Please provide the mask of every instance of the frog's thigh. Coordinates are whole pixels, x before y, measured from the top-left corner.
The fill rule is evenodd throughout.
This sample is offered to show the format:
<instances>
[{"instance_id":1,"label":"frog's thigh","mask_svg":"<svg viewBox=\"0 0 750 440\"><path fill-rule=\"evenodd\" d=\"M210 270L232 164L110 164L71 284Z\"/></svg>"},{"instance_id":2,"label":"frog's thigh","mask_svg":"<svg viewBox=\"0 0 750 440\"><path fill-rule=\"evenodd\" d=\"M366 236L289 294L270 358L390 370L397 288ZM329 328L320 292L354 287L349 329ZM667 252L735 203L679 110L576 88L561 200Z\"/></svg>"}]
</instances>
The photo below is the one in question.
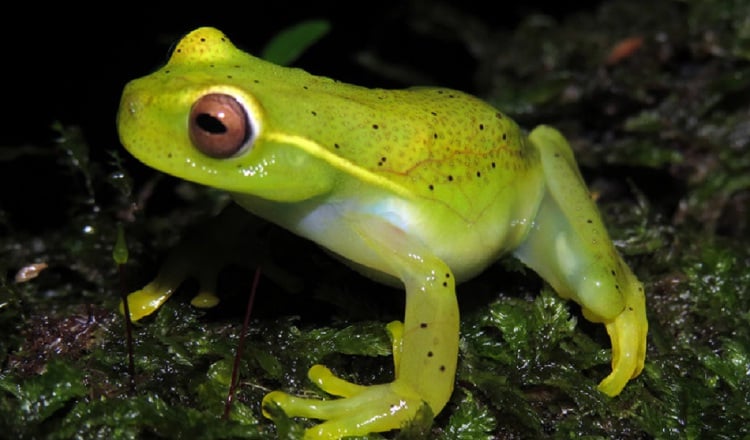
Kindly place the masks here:
<instances>
[{"instance_id":1,"label":"frog's thigh","mask_svg":"<svg viewBox=\"0 0 750 440\"><path fill-rule=\"evenodd\" d=\"M642 286L614 248L574 161L572 151L566 141L556 130L546 127L539 127L532 132L529 138L538 148L541 154L547 190L535 219L535 225L522 245L516 250L515 255L542 276L563 297L573 299L581 305L585 317L591 321L604 323L612 341L612 373L600 383L599 389L609 395L617 395L630 378L637 376L643 367L645 357L647 326L644 292Z\"/></svg>"}]
</instances>

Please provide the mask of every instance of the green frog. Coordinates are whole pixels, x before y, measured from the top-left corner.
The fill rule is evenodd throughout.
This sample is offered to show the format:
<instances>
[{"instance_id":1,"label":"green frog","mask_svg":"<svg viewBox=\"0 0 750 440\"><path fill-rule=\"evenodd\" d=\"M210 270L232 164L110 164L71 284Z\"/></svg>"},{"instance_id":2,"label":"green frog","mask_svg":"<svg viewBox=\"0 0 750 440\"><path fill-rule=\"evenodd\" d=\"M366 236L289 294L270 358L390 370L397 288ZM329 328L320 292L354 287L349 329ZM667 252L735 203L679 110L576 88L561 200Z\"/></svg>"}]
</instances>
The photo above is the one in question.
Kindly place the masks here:
<instances>
[{"instance_id":1,"label":"green frog","mask_svg":"<svg viewBox=\"0 0 750 440\"><path fill-rule=\"evenodd\" d=\"M326 248L360 272L379 281L402 286L405 292L405 319L387 325L392 339L395 378L388 384L362 385L345 381L320 364L311 367L308 378L333 398L324 400L297 397L276 390L265 397L263 406L277 405L289 416L322 420L306 431L306 439L331 439L397 429L410 421L424 403L437 416L453 392L459 344L459 315L454 286L474 276L509 252L548 282L560 296L578 302L587 320L605 325L612 344L612 372L598 384L601 392L613 397L644 368L647 328L644 288L615 249L581 175L568 142L556 129L542 125L525 134L510 117L474 96L445 88L369 89L266 62L236 48L221 31L204 26L188 34L178 43L164 68L128 84L123 93L118 116L119 136L126 149L146 165L179 178L227 191L242 208ZM186 274L164 276L128 298L135 319L154 312ZM215 303L210 291L197 302Z\"/></svg>"}]
</instances>

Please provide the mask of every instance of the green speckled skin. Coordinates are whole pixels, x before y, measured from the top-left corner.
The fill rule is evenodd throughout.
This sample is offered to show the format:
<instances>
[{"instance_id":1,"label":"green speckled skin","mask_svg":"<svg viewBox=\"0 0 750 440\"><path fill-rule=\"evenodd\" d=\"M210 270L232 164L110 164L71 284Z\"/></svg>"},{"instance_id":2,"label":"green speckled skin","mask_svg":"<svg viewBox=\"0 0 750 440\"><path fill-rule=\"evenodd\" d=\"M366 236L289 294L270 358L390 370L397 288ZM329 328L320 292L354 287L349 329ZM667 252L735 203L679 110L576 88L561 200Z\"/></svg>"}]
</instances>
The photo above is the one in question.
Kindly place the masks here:
<instances>
[{"instance_id":1,"label":"green speckled skin","mask_svg":"<svg viewBox=\"0 0 750 440\"><path fill-rule=\"evenodd\" d=\"M306 438L337 438L396 429L411 419L423 403L437 415L452 393L458 350L458 312L454 284L488 267L501 253L512 252L549 282L563 296L580 303L587 318L605 324L613 342L613 371L599 386L604 393L615 396L643 368L647 328L643 288L614 249L577 168L570 146L556 130L539 126L528 137L505 115L477 98L454 90L430 88L398 90L367 89L271 64L238 50L220 31L202 27L183 37L163 69L126 85L117 119L121 142L137 158L156 169L192 181L229 191L242 207L334 251L357 270L376 279L405 286L406 308L404 321L388 326L393 339L395 380L390 384L359 386L339 379L323 366L314 366L308 373L317 386L340 399L322 401L273 392L264 399L264 406L277 404L289 415L324 420L306 432ZM189 134L201 128L191 110L208 96L234 102L250 130L242 147L228 154L209 154ZM164 269L154 282L128 297L134 319L154 312L188 271Z\"/></svg>"}]
</instances>

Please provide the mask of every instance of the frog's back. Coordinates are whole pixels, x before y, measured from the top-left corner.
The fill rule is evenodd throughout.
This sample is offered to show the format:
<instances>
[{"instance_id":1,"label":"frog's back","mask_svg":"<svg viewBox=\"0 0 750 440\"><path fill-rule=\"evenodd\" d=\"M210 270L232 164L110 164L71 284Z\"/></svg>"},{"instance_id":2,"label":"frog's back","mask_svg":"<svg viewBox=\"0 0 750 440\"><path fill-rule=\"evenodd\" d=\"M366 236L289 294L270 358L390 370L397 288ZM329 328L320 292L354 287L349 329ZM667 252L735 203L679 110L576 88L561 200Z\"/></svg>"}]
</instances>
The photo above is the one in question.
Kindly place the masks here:
<instances>
[{"instance_id":1,"label":"frog's back","mask_svg":"<svg viewBox=\"0 0 750 440\"><path fill-rule=\"evenodd\" d=\"M399 90L372 89L347 85L310 75L309 82L288 93L290 104L287 108L269 111L269 115L283 115L270 123L286 133L298 129L301 121L307 128L305 135L337 157L345 159L352 169L379 177L405 189L416 197L445 203L471 221L481 215L481 211L496 198L498 189L514 185L538 167L538 154L512 120L480 99L458 91L440 88L414 88ZM282 103L276 90L276 105ZM257 90L261 96L269 90Z\"/></svg>"}]
</instances>

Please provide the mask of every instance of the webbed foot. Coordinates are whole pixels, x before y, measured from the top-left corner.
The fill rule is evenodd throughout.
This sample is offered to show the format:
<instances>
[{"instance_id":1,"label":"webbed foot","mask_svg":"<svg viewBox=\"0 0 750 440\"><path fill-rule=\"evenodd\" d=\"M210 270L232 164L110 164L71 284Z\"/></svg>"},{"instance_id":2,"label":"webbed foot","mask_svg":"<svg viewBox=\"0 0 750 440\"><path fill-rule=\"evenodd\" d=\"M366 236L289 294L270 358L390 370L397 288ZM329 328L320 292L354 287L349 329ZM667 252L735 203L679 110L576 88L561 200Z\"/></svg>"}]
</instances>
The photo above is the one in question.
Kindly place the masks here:
<instances>
[{"instance_id":1,"label":"webbed foot","mask_svg":"<svg viewBox=\"0 0 750 440\"><path fill-rule=\"evenodd\" d=\"M289 417L303 417L324 420L324 422L306 430L304 439L339 439L346 436L365 435L372 432L382 432L400 428L414 418L417 412L425 403L421 396L404 381L398 379L388 384L365 386L355 384L337 377L327 368L321 365L315 365L308 372L308 378L319 386L323 391L342 398L329 400L321 400L295 397L283 392L275 391L268 394L263 400L263 408L276 403ZM264 416L271 417L264 408Z\"/></svg>"}]
</instances>

